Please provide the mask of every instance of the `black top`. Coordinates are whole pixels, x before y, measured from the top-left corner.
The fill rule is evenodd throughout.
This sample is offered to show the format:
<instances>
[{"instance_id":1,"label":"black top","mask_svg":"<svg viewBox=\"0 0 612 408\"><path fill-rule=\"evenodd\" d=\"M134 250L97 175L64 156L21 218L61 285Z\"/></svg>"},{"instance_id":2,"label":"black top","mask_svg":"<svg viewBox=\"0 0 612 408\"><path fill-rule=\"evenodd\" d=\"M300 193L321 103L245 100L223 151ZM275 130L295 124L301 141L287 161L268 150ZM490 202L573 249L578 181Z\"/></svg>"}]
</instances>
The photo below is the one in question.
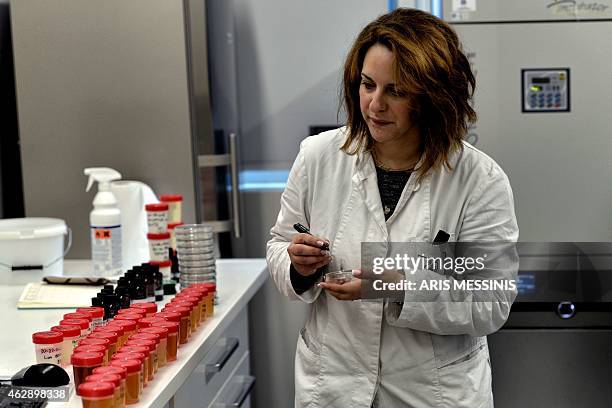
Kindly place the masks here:
<instances>
[{"instance_id":1,"label":"black top","mask_svg":"<svg viewBox=\"0 0 612 408\"><path fill-rule=\"evenodd\" d=\"M386 220L392 215L398 202L404 188L409 179L411 172L409 171L388 171L376 166L379 191L384 214Z\"/></svg>"},{"instance_id":2,"label":"black top","mask_svg":"<svg viewBox=\"0 0 612 408\"><path fill-rule=\"evenodd\" d=\"M411 171L389 171L376 167L379 191L384 214L386 220L392 215L398 202L403 190L411 175ZM291 264L290 271L290 277L292 285L296 293L300 295L308 290L314 284L319 280L325 267L321 268L315 273L309 276L300 275Z\"/></svg>"}]
</instances>

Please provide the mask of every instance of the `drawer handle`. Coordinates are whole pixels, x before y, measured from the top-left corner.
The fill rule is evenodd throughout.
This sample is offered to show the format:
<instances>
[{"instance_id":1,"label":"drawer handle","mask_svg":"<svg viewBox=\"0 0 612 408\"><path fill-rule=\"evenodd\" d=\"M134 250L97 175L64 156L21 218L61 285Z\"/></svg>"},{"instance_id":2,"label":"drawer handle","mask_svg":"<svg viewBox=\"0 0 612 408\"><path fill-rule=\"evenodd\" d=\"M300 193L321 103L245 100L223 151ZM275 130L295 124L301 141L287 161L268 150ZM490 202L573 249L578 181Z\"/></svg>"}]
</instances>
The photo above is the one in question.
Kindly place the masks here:
<instances>
[{"instance_id":1,"label":"drawer handle","mask_svg":"<svg viewBox=\"0 0 612 408\"><path fill-rule=\"evenodd\" d=\"M232 387L231 393L228 397L232 396L234 397L232 402L223 402L215 404L215 407L223 408L232 407L241 407L244 402L251 392L254 386L255 382L255 377L251 376L247 376L239 375L232 380L232 385L235 387Z\"/></svg>"},{"instance_id":2,"label":"drawer handle","mask_svg":"<svg viewBox=\"0 0 612 408\"><path fill-rule=\"evenodd\" d=\"M222 339L220 346L222 350L216 362L206 364L205 369L205 378L207 384L213 378L215 374L222 370L227 362L238 348L239 346L239 342L238 338L230 337L231 338Z\"/></svg>"}]
</instances>

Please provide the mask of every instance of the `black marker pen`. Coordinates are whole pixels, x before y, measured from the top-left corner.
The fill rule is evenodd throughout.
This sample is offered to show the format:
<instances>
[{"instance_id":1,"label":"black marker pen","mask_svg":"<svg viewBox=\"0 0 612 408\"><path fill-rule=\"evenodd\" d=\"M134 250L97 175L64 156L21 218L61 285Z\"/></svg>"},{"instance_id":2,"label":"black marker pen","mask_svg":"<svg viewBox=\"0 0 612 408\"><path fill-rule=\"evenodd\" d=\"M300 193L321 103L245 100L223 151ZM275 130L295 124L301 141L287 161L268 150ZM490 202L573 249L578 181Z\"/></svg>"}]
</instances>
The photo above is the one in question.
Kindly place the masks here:
<instances>
[{"instance_id":1,"label":"black marker pen","mask_svg":"<svg viewBox=\"0 0 612 408\"><path fill-rule=\"evenodd\" d=\"M310 230L306 227L303 225L299 223L297 223L293 225L293 226L296 231L300 233L305 233L311 235ZM323 245L320 247L325 250L329 250L329 245L327 242L323 242Z\"/></svg>"}]
</instances>

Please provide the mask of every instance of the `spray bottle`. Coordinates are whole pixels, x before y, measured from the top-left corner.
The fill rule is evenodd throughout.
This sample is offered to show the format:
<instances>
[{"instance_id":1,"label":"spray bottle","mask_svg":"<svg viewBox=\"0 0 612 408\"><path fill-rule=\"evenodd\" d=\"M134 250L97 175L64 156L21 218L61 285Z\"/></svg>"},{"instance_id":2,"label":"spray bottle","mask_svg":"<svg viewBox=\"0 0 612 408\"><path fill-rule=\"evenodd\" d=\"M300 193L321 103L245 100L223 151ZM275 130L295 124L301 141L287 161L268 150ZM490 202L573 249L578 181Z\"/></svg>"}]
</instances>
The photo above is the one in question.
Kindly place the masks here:
<instances>
[{"instance_id":1,"label":"spray bottle","mask_svg":"<svg viewBox=\"0 0 612 408\"><path fill-rule=\"evenodd\" d=\"M93 209L90 214L90 233L91 237L93 272L94 276L106 276L119 275L122 271L121 215L116 198L109 187L112 181L121 179L121 174L114 169L101 167L84 169L84 174L89 176L86 192L90 190L94 181L98 182L98 192L93 201Z\"/></svg>"}]
</instances>

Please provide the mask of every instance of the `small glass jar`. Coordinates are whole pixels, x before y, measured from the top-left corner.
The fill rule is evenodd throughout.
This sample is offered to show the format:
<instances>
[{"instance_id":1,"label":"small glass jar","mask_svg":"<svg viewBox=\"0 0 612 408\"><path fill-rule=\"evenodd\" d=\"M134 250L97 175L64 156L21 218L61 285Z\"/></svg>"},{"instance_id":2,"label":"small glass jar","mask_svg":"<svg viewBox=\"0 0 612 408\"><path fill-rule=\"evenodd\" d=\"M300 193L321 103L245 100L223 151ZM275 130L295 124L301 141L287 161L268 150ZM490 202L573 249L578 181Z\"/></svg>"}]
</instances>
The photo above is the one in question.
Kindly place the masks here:
<instances>
[{"instance_id":1,"label":"small glass jar","mask_svg":"<svg viewBox=\"0 0 612 408\"><path fill-rule=\"evenodd\" d=\"M109 358L111 358L118 348L118 342L119 336L117 332L112 331L95 331L90 334L87 338L100 338L109 340L108 350L109 354ZM106 326L99 328L102 329Z\"/></svg>"},{"instance_id":2,"label":"small glass jar","mask_svg":"<svg viewBox=\"0 0 612 408\"><path fill-rule=\"evenodd\" d=\"M109 351L108 351L110 344L110 339L94 338L87 337L79 341L77 347L83 345L101 345L105 347L105 362L108 362L110 359Z\"/></svg>"},{"instance_id":3,"label":"small glass jar","mask_svg":"<svg viewBox=\"0 0 612 408\"><path fill-rule=\"evenodd\" d=\"M134 359L132 360L114 360L110 362L110 367L118 367L126 369L125 403L129 405L137 403L141 395L143 388L143 377L142 362Z\"/></svg>"},{"instance_id":4,"label":"small glass jar","mask_svg":"<svg viewBox=\"0 0 612 408\"><path fill-rule=\"evenodd\" d=\"M93 373L93 369L102 365L104 357L103 353L95 352L78 352L72 354L71 363L73 366L73 370L75 387L77 387L83 382L85 378Z\"/></svg>"},{"instance_id":5,"label":"small glass jar","mask_svg":"<svg viewBox=\"0 0 612 408\"><path fill-rule=\"evenodd\" d=\"M155 345L155 349L151 351L152 355L153 369L153 373L157 373L159 366L159 360L161 352L160 349L161 336L157 334L151 333L144 333L140 331L134 335L130 336L130 340L147 340L154 341Z\"/></svg>"},{"instance_id":6,"label":"small glass jar","mask_svg":"<svg viewBox=\"0 0 612 408\"><path fill-rule=\"evenodd\" d=\"M120 397L124 405L125 405L126 380L127 375L127 371L124 367L112 366L106 366L98 367L93 370L93 375L101 374L104 375L108 374L117 375L121 378L120 385Z\"/></svg>"},{"instance_id":7,"label":"small glass jar","mask_svg":"<svg viewBox=\"0 0 612 408\"><path fill-rule=\"evenodd\" d=\"M150 317L154 315L157 311L157 306L155 303L151 302L144 302L140 303L137 303L130 306L130 309L134 309L144 311L146 315L146 317Z\"/></svg>"},{"instance_id":8,"label":"small glass jar","mask_svg":"<svg viewBox=\"0 0 612 408\"><path fill-rule=\"evenodd\" d=\"M207 297L207 314L208 312L207 318L209 318L213 316L214 312L214 308L216 297L216 284L214 283L206 283L198 285L207 289L208 290Z\"/></svg>"},{"instance_id":9,"label":"small glass jar","mask_svg":"<svg viewBox=\"0 0 612 408\"><path fill-rule=\"evenodd\" d=\"M208 289L201 287L196 286L192 286L181 290L180 294L181 293L186 294L192 296L196 295L198 297L201 310L200 315L200 324L207 320L207 301L206 303Z\"/></svg>"},{"instance_id":10,"label":"small glass jar","mask_svg":"<svg viewBox=\"0 0 612 408\"><path fill-rule=\"evenodd\" d=\"M167 363L167 350L168 330L165 328L157 326L153 326L141 329L140 330L141 333L148 333L152 334L159 335L159 342L157 350L158 352L158 367L164 367ZM156 323L166 323L162 320Z\"/></svg>"},{"instance_id":11,"label":"small glass jar","mask_svg":"<svg viewBox=\"0 0 612 408\"><path fill-rule=\"evenodd\" d=\"M197 330L199 318L198 308L199 309L197 300L189 298L174 298L170 305L176 305L189 308L190 312L190 333L194 333Z\"/></svg>"},{"instance_id":12,"label":"small glass jar","mask_svg":"<svg viewBox=\"0 0 612 408\"><path fill-rule=\"evenodd\" d=\"M94 373L86 378L84 382L106 382L113 383L115 387L114 396L114 408L123 408L125 405L125 392L123 382L121 376L114 374L96 374Z\"/></svg>"},{"instance_id":13,"label":"small glass jar","mask_svg":"<svg viewBox=\"0 0 612 408\"><path fill-rule=\"evenodd\" d=\"M156 322L163 321L164 319L155 315L152 316L143 318L138 321L138 329L140 329L150 327L156 323Z\"/></svg>"},{"instance_id":14,"label":"small glass jar","mask_svg":"<svg viewBox=\"0 0 612 408\"><path fill-rule=\"evenodd\" d=\"M115 384L108 382L84 382L77 386L77 393L81 398L83 408L114 408L114 402Z\"/></svg>"},{"instance_id":15,"label":"small glass jar","mask_svg":"<svg viewBox=\"0 0 612 408\"><path fill-rule=\"evenodd\" d=\"M156 314L155 317L160 317L167 321L171 322L175 322L179 324L179 329L177 333L177 341L180 336L180 325L181 317L180 313L169 311L171 310L165 310Z\"/></svg>"},{"instance_id":16,"label":"small glass jar","mask_svg":"<svg viewBox=\"0 0 612 408\"><path fill-rule=\"evenodd\" d=\"M108 366L101 366L103 367L94 368L92 375L101 374L112 374L117 375L121 378L121 382L119 387L119 391L121 395L121 400L125 406L125 395L126 387L125 380L127 376L127 370L123 367L115 367L106 365Z\"/></svg>"},{"instance_id":17,"label":"small glass jar","mask_svg":"<svg viewBox=\"0 0 612 408\"><path fill-rule=\"evenodd\" d=\"M73 353L90 352L94 352L101 353L104 355L103 364L107 364L108 362L108 356L107 349L105 346L101 345L95 345L91 344L89 345L80 345L75 348L73 352Z\"/></svg>"},{"instance_id":18,"label":"small glass jar","mask_svg":"<svg viewBox=\"0 0 612 408\"><path fill-rule=\"evenodd\" d=\"M120 352L122 353L117 353L111 361L132 360L138 360L142 365L142 369L143 375L141 379L142 384L142 388L146 388L150 380L148 373L149 371L150 364L148 355L144 353L134 352Z\"/></svg>"},{"instance_id":19,"label":"small glass jar","mask_svg":"<svg viewBox=\"0 0 612 408\"><path fill-rule=\"evenodd\" d=\"M70 363L70 359L73 351L77 344L80 337L81 329L77 326L67 326L59 325L51 327L51 331L61 332L63 335L62 351L62 355L61 366L64 367L68 366Z\"/></svg>"},{"instance_id":20,"label":"small glass jar","mask_svg":"<svg viewBox=\"0 0 612 408\"><path fill-rule=\"evenodd\" d=\"M89 334L89 329L90 323L88 320L84 319L62 319L59 323L59 325L73 326L77 326L81 328L81 332L79 340L85 337Z\"/></svg>"},{"instance_id":21,"label":"small glass jar","mask_svg":"<svg viewBox=\"0 0 612 408\"><path fill-rule=\"evenodd\" d=\"M123 320L122 319L118 320L115 318L112 322L111 321L112 325L117 325L123 327L124 331L125 340L123 344L125 344L125 342L129 336L136 333L137 331L137 322L129 319Z\"/></svg>"},{"instance_id":22,"label":"small glass jar","mask_svg":"<svg viewBox=\"0 0 612 408\"><path fill-rule=\"evenodd\" d=\"M115 319L119 316L127 314L130 315L136 314L140 315L139 318L144 317L146 317L146 311L142 309L134 308L133 309L130 305L130 308L125 309L121 309L117 312L117 316L113 319Z\"/></svg>"},{"instance_id":23,"label":"small glass jar","mask_svg":"<svg viewBox=\"0 0 612 408\"><path fill-rule=\"evenodd\" d=\"M98 330L103 329L100 331L108 331L115 332L119 335L117 345L118 348L122 346L127 340L128 335L127 334L123 326L118 324L113 320L112 320L108 322L106 326L98 328Z\"/></svg>"},{"instance_id":24,"label":"small glass jar","mask_svg":"<svg viewBox=\"0 0 612 408\"><path fill-rule=\"evenodd\" d=\"M195 313L195 328L199 327L200 323L205 319L205 308L206 304L203 296L194 291L188 292L181 291L175 298L175 302L179 302L187 300L193 302L193 306ZM204 308L204 315L203 317L202 310Z\"/></svg>"},{"instance_id":25,"label":"small glass jar","mask_svg":"<svg viewBox=\"0 0 612 408\"><path fill-rule=\"evenodd\" d=\"M78 313L89 314L93 328L104 325L104 307L87 307L85 308L77 308L76 311Z\"/></svg>"},{"instance_id":26,"label":"small glass jar","mask_svg":"<svg viewBox=\"0 0 612 408\"><path fill-rule=\"evenodd\" d=\"M59 365L61 365L63 356L62 352L63 348L63 340L64 336L61 332L55 331L47 331L45 332L37 332L32 335L32 340L34 344L36 359L37 363L49 363Z\"/></svg>"},{"instance_id":27,"label":"small glass jar","mask_svg":"<svg viewBox=\"0 0 612 408\"><path fill-rule=\"evenodd\" d=\"M168 306L163 310L181 314L180 315L181 317L180 323L179 336L179 345L187 343L191 330L191 325L189 320L190 316L190 312L189 308L179 306L175 305L176 306Z\"/></svg>"},{"instance_id":28,"label":"small glass jar","mask_svg":"<svg viewBox=\"0 0 612 408\"><path fill-rule=\"evenodd\" d=\"M89 324L88 329L88 333L92 331L93 330L92 317L87 313L81 313L74 312L70 313L67 313L63 315L63 319L82 319L87 320Z\"/></svg>"},{"instance_id":29,"label":"small glass jar","mask_svg":"<svg viewBox=\"0 0 612 408\"><path fill-rule=\"evenodd\" d=\"M118 353L122 355L132 353L137 353L145 355L143 360L141 360L143 363L143 372L147 374L147 375L143 376L143 382L148 382L148 373L148 369L150 362L150 352L148 346L124 345Z\"/></svg>"},{"instance_id":30,"label":"small glass jar","mask_svg":"<svg viewBox=\"0 0 612 408\"><path fill-rule=\"evenodd\" d=\"M180 323L171 321L166 321L158 323L156 327L164 328L168 330L167 344L166 349L166 354L167 362L176 361L177 357L178 340L179 330Z\"/></svg>"},{"instance_id":31,"label":"small glass jar","mask_svg":"<svg viewBox=\"0 0 612 408\"><path fill-rule=\"evenodd\" d=\"M147 370L145 373L147 381L153 380L154 376L154 361L157 360L156 344L154 340L142 339L129 339L125 346L134 346L147 347L149 351L149 355L147 357Z\"/></svg>"},{"instance_id":32,"label":"small glass jar","mask_svg":"<svg viewBox=\"0 0 612 408\"><path fill-rule=\"evenodd\" d=\"M147 233L147 238L149 245L149 252L150 260L155 261L165 261L168 256L168 250L170 247L170 233L166 232L160 233Z\"/></svg>"}]
</instances>

